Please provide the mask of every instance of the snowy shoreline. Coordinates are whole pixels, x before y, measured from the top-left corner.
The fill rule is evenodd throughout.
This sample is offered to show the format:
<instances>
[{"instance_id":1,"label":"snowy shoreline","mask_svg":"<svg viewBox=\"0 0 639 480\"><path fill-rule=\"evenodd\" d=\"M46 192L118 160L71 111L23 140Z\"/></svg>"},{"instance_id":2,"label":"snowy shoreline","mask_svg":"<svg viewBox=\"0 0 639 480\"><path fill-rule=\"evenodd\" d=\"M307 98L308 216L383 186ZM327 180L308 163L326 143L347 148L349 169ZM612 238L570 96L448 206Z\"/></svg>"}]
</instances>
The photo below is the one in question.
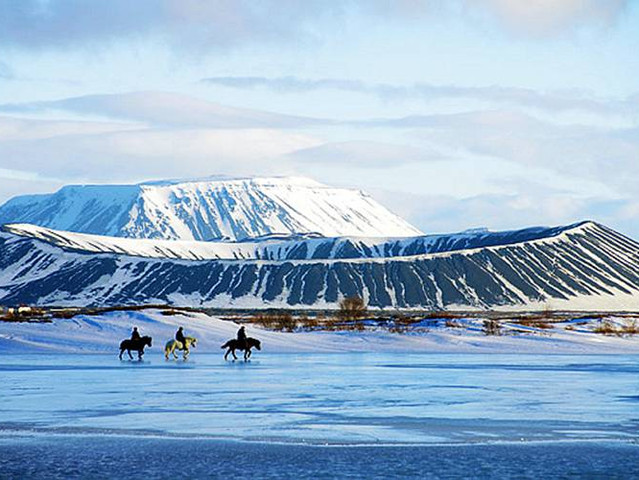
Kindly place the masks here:
<instances>
[{"instance_id":1,"label":"snowy shoreline","mask_svg":"<svg viewBox=\"0 0 639 480\"><path fill-rule=\"evenodd\" d=\"M399 333L393 332L386 328L367 328L362 331L306 331L284 332L268 330L253 324L247 324L247 333L262 340L263 349L257 356L273 353L303 353L392 352L420 353L595 354L639 353L639 336L609 336L593 332L595 320L589 322L582 319L552 324L552 328L544 329L504 323L503 335L493 336L485 335L482 330L482 317L455 319L455 328L448 322L427 319ZM55 319L51 322L0 322L0 353L112 353L117 350L120 341L128 337L133 326L137 326L142 334L153 336L153 347L147 351L152 354L161 352L165 342L172 338L178 326L184 326L187 333L198 338L198 345L194 353L221 353L220 346L230 338L234 338L239 325L232 321L198 312L184 312L168 315L159 309L134 311L116 311L93 315L78 315L69 319ZM620 324L627 320L611 318L610 322Z\"/></svg>"}]
</instances>

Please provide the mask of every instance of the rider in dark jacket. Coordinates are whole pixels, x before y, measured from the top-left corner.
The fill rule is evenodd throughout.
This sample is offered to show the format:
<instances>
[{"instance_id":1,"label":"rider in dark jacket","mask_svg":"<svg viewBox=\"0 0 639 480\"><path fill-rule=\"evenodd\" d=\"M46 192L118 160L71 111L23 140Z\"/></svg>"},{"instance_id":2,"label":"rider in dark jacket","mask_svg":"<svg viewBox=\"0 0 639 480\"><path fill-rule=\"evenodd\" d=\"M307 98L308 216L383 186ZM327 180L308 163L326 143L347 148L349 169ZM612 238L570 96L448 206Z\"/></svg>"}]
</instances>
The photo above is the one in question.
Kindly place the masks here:
<instances>
[{"instance_id":1,"label":"rider in dark jacket","mask_svg":"<svg viewBox=\"0 0 639 480\"><path fill-rule=\"evenodd\" d=\"M137 327L133 327L133 330L131 334L131 341L139 341L141 337L138 331L138 329Z\"/></svg>"},{"instance_id":2,"label":"rider in dark jacket","mask_svg":"<svg viewBox=\"0 0 639 480\"><path fill-rule=\"evenodd\" d=\"M183 332L183 327L180 326L178 330L175 335L175 339L182 344L182 349L186 349L186 339Z\"/></svg>"},{"instance_id":3,"label":"rider in dark jacket","mask_svg":"<svg viewBox=\"0 0 639 480\"><path fill-rule=\"evenodd\" d=\"M244 326L241 326L237 333L237 339L241 346L245 346L246 344L247 338Z\"/></svg>"}]
</instances>

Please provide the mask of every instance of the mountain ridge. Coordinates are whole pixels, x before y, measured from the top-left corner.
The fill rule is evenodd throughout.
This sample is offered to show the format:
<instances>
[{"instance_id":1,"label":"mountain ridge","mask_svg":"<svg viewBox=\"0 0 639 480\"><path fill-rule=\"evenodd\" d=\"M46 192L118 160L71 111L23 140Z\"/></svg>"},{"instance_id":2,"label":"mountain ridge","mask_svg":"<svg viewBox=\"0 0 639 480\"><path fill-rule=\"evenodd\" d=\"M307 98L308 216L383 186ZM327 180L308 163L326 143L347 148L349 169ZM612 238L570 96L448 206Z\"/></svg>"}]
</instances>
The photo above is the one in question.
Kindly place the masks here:
<instances>
[{"instance_id":1,"label":"mountain ridge","mask_svg":"<svg viewBox=\"0 0 639 480\"><path fill-rule=\"evenodd\" d=\"M555 227L531 227L523 229L495 232L474 229L452 234L427 235L405 238L323 237L294 235L286 237L259 238L232 242L179 241L144 239L129 239L58 231L27 224L9 224L2 226L2 230L10 234L42 241L69 251L84 253L107 253L148 258L168 258L190 260L272 260L276 261L293 260L325 260L414 257L427 256L485 248L497 248L518 243L544 241L563 234L592 226L607 228L592 221L583 221L571 225Z\"/></svg>"},{"instance_id":2,"label":"mountain ridge","mask_svg":"<svg viewBox=\"0 0 639 480\"><path fill-rule=\"evenodd\" d=\"M434 310L516 310L542 308L545 304L572 310L639 310L639 244L607 227L587 221L552 237L513 244L410 257L285 260L194 260L132 257L107 253L84 253L70 252L42 241L2 232L0 236L0 302L8 304L73 305L122 305L169 304L181 306L275 308L289 307L308 308L335 308L341 298L359 294L373 308L414 308Z\"/></svg>"}]
</instances>

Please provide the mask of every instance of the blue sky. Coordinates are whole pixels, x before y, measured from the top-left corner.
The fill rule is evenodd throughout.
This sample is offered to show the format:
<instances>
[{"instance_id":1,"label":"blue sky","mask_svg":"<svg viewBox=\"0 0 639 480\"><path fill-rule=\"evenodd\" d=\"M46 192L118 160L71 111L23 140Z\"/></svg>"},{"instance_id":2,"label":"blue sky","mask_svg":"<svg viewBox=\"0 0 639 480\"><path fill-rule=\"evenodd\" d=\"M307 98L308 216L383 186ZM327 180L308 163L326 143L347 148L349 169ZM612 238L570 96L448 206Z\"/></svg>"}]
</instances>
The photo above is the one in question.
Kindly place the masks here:
<instances>
[{"instance_id":1,"label":"blue sky","mask_svg":"<svg viewBox=\"0 0 639 480\"><path fill-rule=\"evenodd\" d=\"M362 188L428 233L486 226L492 229L516 228L533 224L564 224L589 217L639 239L639 2L634 0L304 0L150 0L101 2L81 0L0 0L0 202L16 194L52 191L65 183L105 183L213 175L307 175L329 184Z\"/></svg>"}]
</instances>

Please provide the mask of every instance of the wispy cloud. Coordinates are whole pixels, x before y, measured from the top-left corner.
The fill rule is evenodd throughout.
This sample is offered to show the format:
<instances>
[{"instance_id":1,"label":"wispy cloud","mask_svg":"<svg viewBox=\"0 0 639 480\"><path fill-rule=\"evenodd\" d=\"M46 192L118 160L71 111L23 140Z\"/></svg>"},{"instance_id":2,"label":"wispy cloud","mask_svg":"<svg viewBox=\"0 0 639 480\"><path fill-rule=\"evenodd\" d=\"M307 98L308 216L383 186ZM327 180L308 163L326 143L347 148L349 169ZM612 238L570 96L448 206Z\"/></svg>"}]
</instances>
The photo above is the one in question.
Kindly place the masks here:
<instances>
[{"instance_id":1,"label":"wispy cloud","mask_svg":"<svg viewBox=\"0 0 639 480\"><path fill-rule=\"evenodd\" d=\"M44 178L63 178L70 182L85 181L111 181L122 182L152 178L166 178L190 176L204 176L217 173L248 174L270 173L287 168L285 156L294 151L313 147L321 143L311 136L270 129L194 129L155 127L109 131L108 127L100 131L91 132L89 128L78 125L77 133L70 133L69 124L59 125L53 120L46 129L40 120L38 127L43 134L39 139L18 134L0 140L0 168L9 171L18 171L26 169ZM60 135L49 135L55 131L59 131ZM23 120L27 124L32 120Z\"/></svg>"},{"instance_id":2,"label":"wispy cloud","mask_svg":"<svg viewBox=\"0 0 639 480\"><path fill-rule=\"evenodd\" d=\"M308 79L291 76L273 78L250 76L221 76L204 78L203 83L231 88L243 89L264 88L283 93L303 93L320 90L333 90L374 95L384 99L419 99L427 101L442 99L451 99L472 100L497 104L539 109L550 112L583 111L604 114L634 114L639 106L639 94L623 99L604 99L584 92L568 91L542 92L532 89L500 86L470 87L447 85L435 85L420 83L409 85L402 85L383 83L368 83L364 81L332 78Z\"/></svg>"},{"instance_id":3,"label":"wispy cloud","mask_svg":"<svg viewBox=\"0 0 639 480\"><path fill-rule=\"evenodd\" d=\"M413 116L400 119L375 121L374 124L413 130L414 135L431 142L458 147L478 156L499 158L530 167L543 167L578 178L600 181L622 191L631 191L639 180L639 128L600 127L577 125L557 125L534 118L519 112L505 111L479 111L452 115Z\"/></svg>"},{"instance_id":4,"label":"wispy cloud","mask_svg":"<svg viewBox=\"0 0 639 480\"><path fill-rule=\"evenodd\" d=\"M300 127L320 123L320 120L303 117L286 115L256 110L231 107L179 94L160 92L136 92L132 93L101 95L90 95L51 101L0 104L0 112L11 113L39 113L55 111L62 111L85 115L95 115L117 119L151 123L155 125L182 127L227 128L281 128Z\"/></svg>"}]
</instances>

